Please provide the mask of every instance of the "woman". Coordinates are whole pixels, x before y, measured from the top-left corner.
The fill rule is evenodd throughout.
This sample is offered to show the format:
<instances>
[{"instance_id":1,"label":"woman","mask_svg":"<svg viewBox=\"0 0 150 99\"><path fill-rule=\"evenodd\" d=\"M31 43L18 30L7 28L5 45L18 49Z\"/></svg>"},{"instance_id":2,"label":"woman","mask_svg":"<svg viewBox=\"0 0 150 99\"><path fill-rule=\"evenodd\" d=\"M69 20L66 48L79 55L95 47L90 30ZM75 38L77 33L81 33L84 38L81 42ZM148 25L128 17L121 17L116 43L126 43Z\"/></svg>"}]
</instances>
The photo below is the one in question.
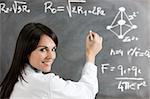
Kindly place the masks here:
<instances>
[{"instance_id":1,"label":"woman","mask_svg":"<svg viewBox=\"0 0 150 99\"><path fill-rule=\"evenodd\" d=\"M77 82L70 81L66 81L52 73L50 73L52 64L54 61L56 57L56 49L58 45L58 42L57 37L53 31L47 27L42 24L38 23L30 23L26 25L25 25L21 31L18 38L14 55L10 70L9 71L0 86L1 86L0 97L1 99L5 98L6 99L94 99L95 96L98 91L97 71L97 67L94 65L96 56L100 51L102 48L102 38L97 34L93 32L88 34L86 40L86 61L82 74L81 79Z\"/></svg>"}]
</instances>

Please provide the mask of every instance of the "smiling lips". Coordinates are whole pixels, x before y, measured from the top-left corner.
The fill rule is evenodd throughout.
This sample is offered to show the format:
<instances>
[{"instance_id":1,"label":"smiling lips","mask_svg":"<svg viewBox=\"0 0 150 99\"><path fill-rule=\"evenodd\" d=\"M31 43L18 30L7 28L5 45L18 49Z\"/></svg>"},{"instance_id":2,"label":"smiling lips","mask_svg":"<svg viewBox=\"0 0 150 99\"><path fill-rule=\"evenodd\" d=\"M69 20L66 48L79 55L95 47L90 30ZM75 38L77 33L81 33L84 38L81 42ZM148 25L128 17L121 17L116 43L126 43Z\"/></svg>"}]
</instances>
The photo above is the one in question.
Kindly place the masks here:
<instances>
[{"instance_id":1,"label":"smiling lips","mask_svg":"<svg viewBox=\"0 0 150 99\"><path fill-rule=\"evenodd\" d=\"M44 61L41 63L48 65L52 64L53 62L53 60L48 60L50 61Z\"/></svg>"}]
</instances>

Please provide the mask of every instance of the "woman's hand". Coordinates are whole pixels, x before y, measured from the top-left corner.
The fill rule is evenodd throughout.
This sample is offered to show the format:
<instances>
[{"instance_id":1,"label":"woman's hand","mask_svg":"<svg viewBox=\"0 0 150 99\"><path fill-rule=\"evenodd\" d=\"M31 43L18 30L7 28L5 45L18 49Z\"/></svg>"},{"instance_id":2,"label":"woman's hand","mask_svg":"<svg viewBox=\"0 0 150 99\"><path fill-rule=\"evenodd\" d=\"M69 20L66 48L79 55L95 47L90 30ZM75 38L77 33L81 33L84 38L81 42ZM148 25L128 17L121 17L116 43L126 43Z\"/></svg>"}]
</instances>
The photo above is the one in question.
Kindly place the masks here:
<instances>
[{"instance_id":1,"label":"woman's hand","mask_svg":"<svg viewBox=\"0 0 150 99\"><path fill-rule=\"evenodd\" d=\"M101 51L102 47L102 40L103 42L102 37L100 37L97 33L93 32L91 32L87 35L86 40L86 61L88 62L95 63L95 58L97 54Z\"/></svg>"}]
</instances>

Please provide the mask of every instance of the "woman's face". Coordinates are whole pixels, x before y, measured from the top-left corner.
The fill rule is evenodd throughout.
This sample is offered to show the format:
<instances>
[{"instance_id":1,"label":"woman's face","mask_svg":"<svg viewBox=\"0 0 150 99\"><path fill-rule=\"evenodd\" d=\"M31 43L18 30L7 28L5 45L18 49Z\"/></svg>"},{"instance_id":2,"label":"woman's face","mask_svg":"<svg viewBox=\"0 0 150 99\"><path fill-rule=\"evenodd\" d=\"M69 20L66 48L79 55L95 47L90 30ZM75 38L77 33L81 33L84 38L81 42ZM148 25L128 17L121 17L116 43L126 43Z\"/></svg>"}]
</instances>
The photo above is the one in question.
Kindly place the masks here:
<instances>
[{"instance_id":1,"label":"woman's face","mask_svg":"<svg viewBox=\"0 0 150 99\"><path fill-rule=\"evenodd\" d=\"M36 49L34 51L33 50L29 56L29 63L35 68L43 72L49 72L51 69L52 64L54 61L56 57L56 46L53 40L48 36L44 34L44 36L43 34L40 38L40 40Z\"/></svg>"}]
</instances>

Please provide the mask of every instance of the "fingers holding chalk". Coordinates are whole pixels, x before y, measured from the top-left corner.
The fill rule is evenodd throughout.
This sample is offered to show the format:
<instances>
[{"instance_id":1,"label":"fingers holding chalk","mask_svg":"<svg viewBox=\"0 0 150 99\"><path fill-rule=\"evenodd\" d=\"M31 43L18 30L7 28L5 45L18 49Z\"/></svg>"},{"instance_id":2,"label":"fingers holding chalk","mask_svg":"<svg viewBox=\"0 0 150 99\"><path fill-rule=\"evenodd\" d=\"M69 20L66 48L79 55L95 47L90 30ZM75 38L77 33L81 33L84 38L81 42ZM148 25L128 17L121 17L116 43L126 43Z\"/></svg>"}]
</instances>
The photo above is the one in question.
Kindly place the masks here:
<instances>
[{"instance_id":1,"label":"fingers holding chalk","mask_svg":"<svg viewBox=\"0 0 150 99\"><path fill-rule=\"evenodd\" d=\"M91 41L94 40L94 35L91 29L89 32L89 38Z\"/></svg>"},{"instance_id":2,"label":"fingers holding chalk","mask_svg":"<svg viewBox=\"0 0 150 99\"><path fill-rule=\"evenodd\" d=\"M102 42L102 38L98 33L91 31L93 30L90 30L88 35L88 39L93 42L94 41L96 41L100 39Z\"/></svg>"}]
</instances>

